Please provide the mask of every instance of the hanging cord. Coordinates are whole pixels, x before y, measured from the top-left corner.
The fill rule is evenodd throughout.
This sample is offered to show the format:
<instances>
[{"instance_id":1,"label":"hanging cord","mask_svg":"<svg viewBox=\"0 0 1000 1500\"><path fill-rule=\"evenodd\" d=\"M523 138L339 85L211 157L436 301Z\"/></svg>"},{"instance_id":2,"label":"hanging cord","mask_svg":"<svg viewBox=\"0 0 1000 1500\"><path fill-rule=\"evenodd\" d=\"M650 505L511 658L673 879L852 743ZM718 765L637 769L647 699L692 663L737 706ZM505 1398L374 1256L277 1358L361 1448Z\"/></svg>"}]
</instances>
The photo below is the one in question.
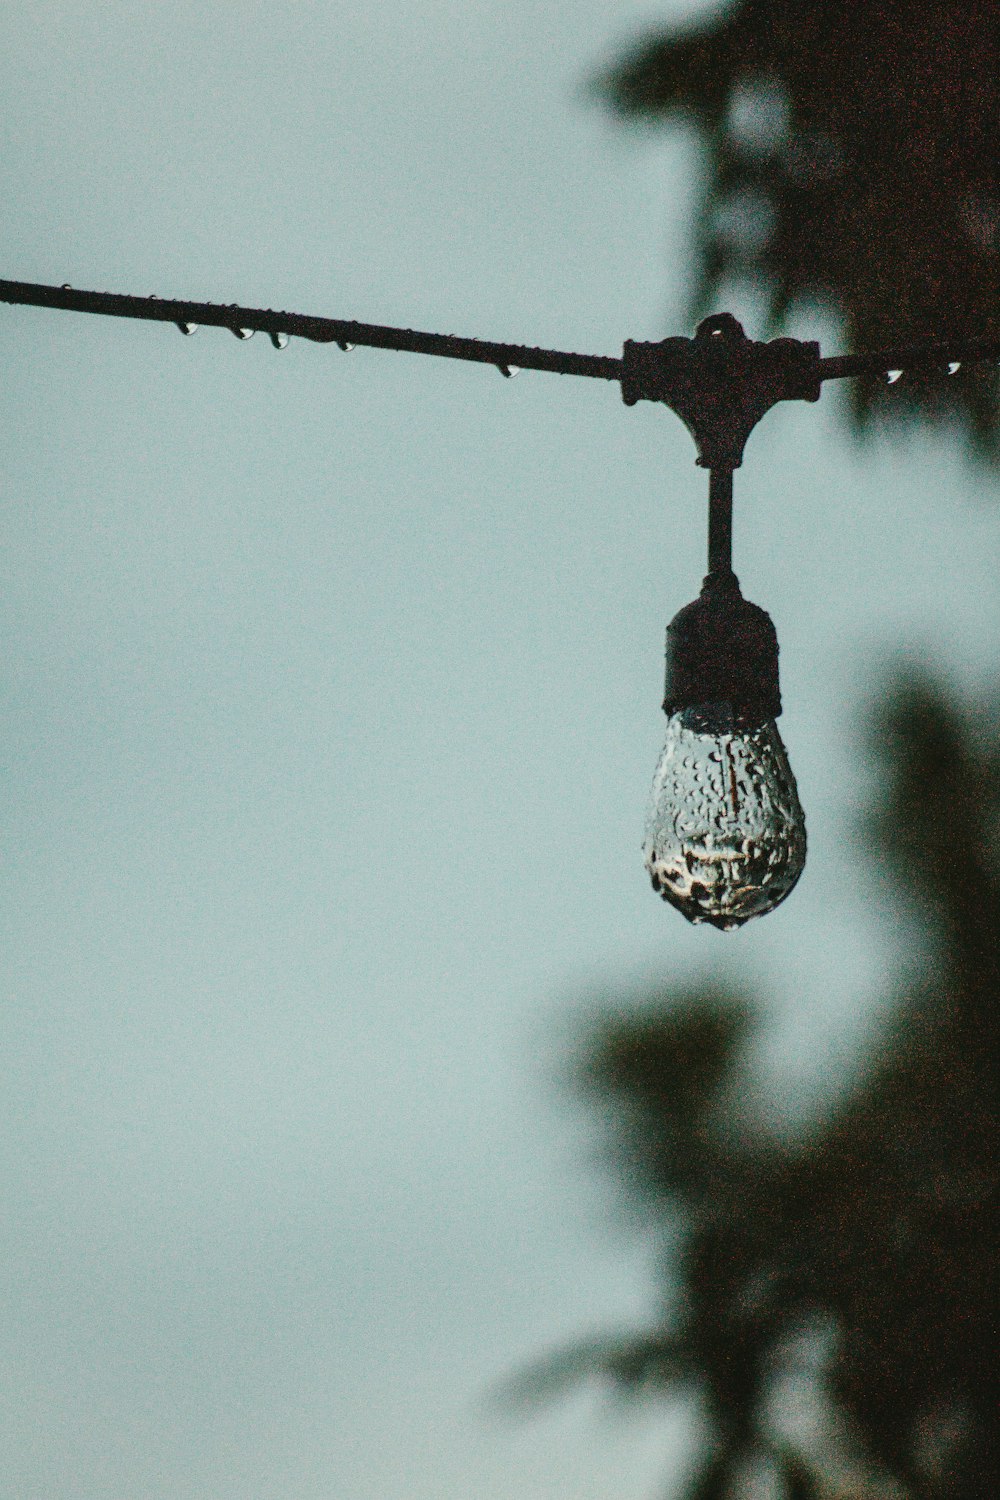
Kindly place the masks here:
<instances>
[{"instance_id":1,"label":"hanging cord","mask_svg":"<svg viewBox=\"0 0 1000 1500\"><path fill-rule=\"evenodd\" d=\"M732 571L733 473L731 469L712 468L709 475L708 569L710 574L729 575Z\"/></svg>"}]
</instances>

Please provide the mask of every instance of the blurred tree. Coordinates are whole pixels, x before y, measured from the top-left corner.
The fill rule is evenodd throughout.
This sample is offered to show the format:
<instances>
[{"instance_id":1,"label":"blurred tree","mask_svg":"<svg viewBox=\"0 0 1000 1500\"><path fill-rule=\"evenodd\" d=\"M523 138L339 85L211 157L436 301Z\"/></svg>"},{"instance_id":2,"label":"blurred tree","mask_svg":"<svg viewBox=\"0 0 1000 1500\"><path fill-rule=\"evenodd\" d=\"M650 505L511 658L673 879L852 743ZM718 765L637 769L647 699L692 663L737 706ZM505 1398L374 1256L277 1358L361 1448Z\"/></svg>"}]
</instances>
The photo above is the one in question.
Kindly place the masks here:
<instances>
[{"instance_id":1,"label":"blurred tree","mask_svg":"<svg viewBox=\"0 0 1000 1500\"><path fill-rule=\"evenodd\" d=\"M912 908L923 937L872 1060L837 1104L789 1140L754 1116L750 1007L718 990L652 998L631 1012L620 1000L591 1034L576 1060L574 1078L604 1113L615 1161L643 1211L663 1232L663 1308L652 1327L633 1337L591 1341L545 1360L524 1377L526 1392L536 1396L581 1375L599 1373L624 1392L697 1393L703 1416L703 1460L686 1500L739 1500L766 1495L808 1500L908 1497L932 1500L995 1500L1000 1493L997 1419L996 1078L1000 977L1000 776L994 726L973 730L931 682L911 677L893 685L874 737L885 799L869 816L865 837Z\"/></svg>"},{"instance_id":2,"label":"blurred tree","mask_svg":"<svg viewBox=\"0 0 1000 1500\"><path fill-rule=\"evenodd\" d=\"M799 303L814 302L833 309L841 321L848 350L861 352L918 340L1000 334L1000 6L989 0L738 0L689 31L649 36L596 81L600 97L626 119L683 118L694 124L705 146L706 188L698 229L699 272L694 312L704 311L734 279L753 287L766 325L776 331ZM888 414L958 419L976 452L1000 458L997 372L980 366L949 380L937 375L907 379L887 394L881 384L852 382L858 424L879 407Z\"/></svg>"},{"instance_id":3,"label":"blurred tree","mask_svg":"<svg viewBox=\"0 0 1000 1500\"><path fill-rule=\"evenodd\" d=\"M618 996L580 1048L574 1078L602 1112L619 1178L662 1238L660 1307L650 1326L630 1336L593 1339L541 1361L523 1380L533 1397L594 1373L625 1394L647 1391L698 1400L702 1445L685 1500L996 1500L1000 1493L997 1409L997 1037L1000 1006L1000 755L990 714L964 715L933 682L912 674L891 684L873 739L884 793L863 834L913 915L913 958L870 1055L840 1096L791 1135L779 1135L753 1107L753 1006L717 988L648 997L632 1009ZM597 81L601 97L625 119L686 119L702 137L706 171L693 316L737 283L751 290L772 332L809 302L834 312L853 351L955 336L1000 335L1000 7L981 0L827 0L737 0L681 34L647 37ZM992 368L883 385L853 382L858 427L874 413L958 422L975 452L1000 459L1000 381Z\"/></svg>"}]
</instances>

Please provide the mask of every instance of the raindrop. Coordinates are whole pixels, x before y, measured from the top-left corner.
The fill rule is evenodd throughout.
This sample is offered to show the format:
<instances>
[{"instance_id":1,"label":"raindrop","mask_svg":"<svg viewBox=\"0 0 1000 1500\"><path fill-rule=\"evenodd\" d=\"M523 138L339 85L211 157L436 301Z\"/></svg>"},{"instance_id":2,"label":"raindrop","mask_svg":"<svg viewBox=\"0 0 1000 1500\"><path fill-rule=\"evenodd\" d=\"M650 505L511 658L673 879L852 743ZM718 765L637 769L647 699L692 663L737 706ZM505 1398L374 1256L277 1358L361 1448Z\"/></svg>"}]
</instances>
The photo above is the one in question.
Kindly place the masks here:
<instances>
[{"instance_id":1,"label":"raindrop","mask_svg":"<svg viewBox=\"0 0 1000 1500\"><path fill-rule=\"evenodd\" d=\"M242 328L236 327L231 330L237 338L243 341L249 340L253 335L255 330L246 328Z\"/></svg>"},{"instance_id":2,"label":"raindrop","mask_svg":"<svg viewBox=\"0 0 1000 1500\"><path fill-rule=\"evenodd\" d=\"M193 335L197 330L199 325L189 322L178 322L176 326L185 335Z\"/></svg>"},{"instance_id":3,"label":"raindrop","mask_svg":"<svg viewBox=\"0 0 1000 1500\"><path fill-rule=\"evenodd\" d=\"M961 368L961 361L952 361L948 363L947 370L948 375L955 375Z\"/></svg>"},{"instance_id":4,"label":"raindrop","mask_svg":"<svg viewBox=\"0 0 1000 1500\"><path fill-rule=\"evenodd\" d=\"M340 350L344 352L350 352L355 348L354 344L338 340L337 345Z\"/></svg>"},{"instance_id":5,"label":"raindrop","mask_svg":"<svg viewBox=\"0 0 1000 1500\"><path fill-rule=\"evenodd\" d=\"M901 378L903 371L899 369L886 371L886 380L889 385L897 382Z\"/></svg>"},{"instance_id":6,"label":"raindrop","mask_svg":"<svg viewBox=\"0 0 1000 1500\"><path fill-rule=\"evenodd\" d=\"M72 288L70 283L62 283L62 289L67 290L73 289Z\"/></svg>"},{"instance_id":7,"label":"raindrop","mask_svg":"<svg viewBox=\"0 0 1000 1500\"><path fill-rule=\"evenodd\" d=\"M278 350L284 350L288 345L289 341L289 337L286 333L279 331L272 331L269 336L273 347Z\"/></svg>"}]
</instances>

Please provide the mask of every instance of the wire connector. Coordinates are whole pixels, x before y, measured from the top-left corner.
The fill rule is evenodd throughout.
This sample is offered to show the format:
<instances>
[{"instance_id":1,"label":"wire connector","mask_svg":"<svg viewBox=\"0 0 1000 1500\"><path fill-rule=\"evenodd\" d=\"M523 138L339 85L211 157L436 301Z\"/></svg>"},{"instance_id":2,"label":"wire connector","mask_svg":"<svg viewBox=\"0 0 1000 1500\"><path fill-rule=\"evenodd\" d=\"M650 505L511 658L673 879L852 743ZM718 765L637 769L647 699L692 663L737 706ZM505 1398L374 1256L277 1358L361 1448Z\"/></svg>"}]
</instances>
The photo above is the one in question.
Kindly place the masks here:
<instances>
[{"instance_id":1,"label":"wire connector","mask_svg":"<svg viewBox=\"0 0 1000 1500\"><path fill-rule=\"evenodd\" d=\"M673 337L658 343L624 342L620 387L627 406L646 399L664 403L682 419L696 442L700 467L732 470L741 465L745 444L754 427L772 406L783 400L818 401L821 391L819 343L780 338L766 343L749 340L735 316L725 313L703 319L693 338Z\"/></svg>"}]
</instances>

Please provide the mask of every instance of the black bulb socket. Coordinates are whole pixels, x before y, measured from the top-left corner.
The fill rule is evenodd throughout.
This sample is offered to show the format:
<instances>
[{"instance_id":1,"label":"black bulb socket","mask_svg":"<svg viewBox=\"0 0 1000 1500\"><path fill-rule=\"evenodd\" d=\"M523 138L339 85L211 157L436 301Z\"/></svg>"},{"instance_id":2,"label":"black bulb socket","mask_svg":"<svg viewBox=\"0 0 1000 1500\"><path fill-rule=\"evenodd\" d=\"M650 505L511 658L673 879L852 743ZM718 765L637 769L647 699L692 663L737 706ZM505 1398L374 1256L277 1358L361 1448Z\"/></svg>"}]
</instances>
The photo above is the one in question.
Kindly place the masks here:
<instances>
[{"instance_id":1,"label":"black bulb socket","mask_svg":"<svg viewBox=\"0 0 1000 1500\"><path fill-rule=\"evenodd\" d=\"M765 610L743 598L735 573L719 570L706 576L700 596L680 610L668 625L666 635L666 683L663 710L669 715L691 708L728 704L733 717L749 729L781 714L777 636L773 622Z\"/></svg>"}]
</instances>

